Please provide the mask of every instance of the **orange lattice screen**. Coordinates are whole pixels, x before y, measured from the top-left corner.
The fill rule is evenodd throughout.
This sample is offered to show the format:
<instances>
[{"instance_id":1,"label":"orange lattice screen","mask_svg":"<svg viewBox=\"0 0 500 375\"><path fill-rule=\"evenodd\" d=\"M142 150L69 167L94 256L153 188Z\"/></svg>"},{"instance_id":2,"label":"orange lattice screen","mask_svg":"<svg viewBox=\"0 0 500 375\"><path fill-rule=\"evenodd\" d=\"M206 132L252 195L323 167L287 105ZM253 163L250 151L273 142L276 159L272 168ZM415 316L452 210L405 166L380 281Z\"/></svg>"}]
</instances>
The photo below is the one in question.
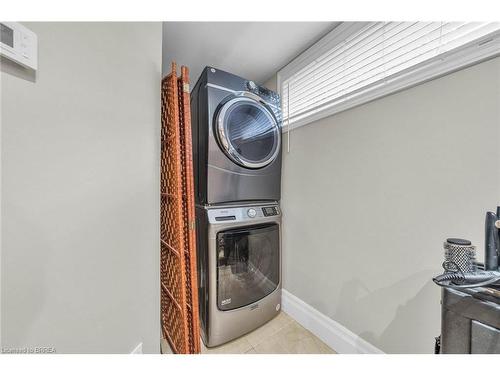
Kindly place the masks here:
<instances>
[{"instance_id":1,"label":"orange lattice screen","mask_svg":"<svg viewBox=\"0 0 500 375\"><path fill-rule=\"evenodd\" d=\"M189 85L188 69L184 65L181 69L181 76L177 77L176 64L172 62L172 72L162 80L162 111L160 179L161 187L160 225L161 259L161 315L162 331L174 353L200 353L200 348L197 286L194 200Z\"/></svg>"}]
</instances>

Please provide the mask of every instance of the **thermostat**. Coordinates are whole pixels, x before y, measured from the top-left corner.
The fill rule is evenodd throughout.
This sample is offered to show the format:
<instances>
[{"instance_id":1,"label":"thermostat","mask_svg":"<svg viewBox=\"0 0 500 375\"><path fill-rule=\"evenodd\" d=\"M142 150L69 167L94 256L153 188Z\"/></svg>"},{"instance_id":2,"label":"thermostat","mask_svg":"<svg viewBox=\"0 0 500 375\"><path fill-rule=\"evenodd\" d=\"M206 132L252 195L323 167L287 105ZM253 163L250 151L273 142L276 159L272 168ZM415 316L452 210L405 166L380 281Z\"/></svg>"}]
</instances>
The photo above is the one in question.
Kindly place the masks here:
<instances>
[{"instance_id":1,"label":"thermostat","mask_svg":"<svg viewBox=\"0 0 500 375\"><path fill-rule=\"evenodd\" d=\"M0 22L0 55L5 57L27 68L35 70L37 69L37 35L19 23L7 22Z\"/></svg>"}]
</instances>

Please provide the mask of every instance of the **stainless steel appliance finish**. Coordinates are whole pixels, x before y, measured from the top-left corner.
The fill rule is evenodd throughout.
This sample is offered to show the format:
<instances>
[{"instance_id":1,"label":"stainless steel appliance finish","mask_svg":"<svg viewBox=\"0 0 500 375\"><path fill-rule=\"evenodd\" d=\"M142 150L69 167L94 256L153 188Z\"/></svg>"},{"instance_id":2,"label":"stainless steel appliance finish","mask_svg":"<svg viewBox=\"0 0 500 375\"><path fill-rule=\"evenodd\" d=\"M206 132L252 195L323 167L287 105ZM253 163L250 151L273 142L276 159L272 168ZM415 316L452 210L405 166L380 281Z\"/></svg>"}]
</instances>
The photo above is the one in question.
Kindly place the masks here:
<instances>
[{"instance_id":1,"label":"stainless steel appliance finish","mask_svg":"<svg viewBox=\"0 0 500 375\"><path fill-rule=\"evenodd\" d=\"M281 240L280 236L281 214L277 201L267 203L217 206L197 206L196 211L198 250L198 268L200 315L202 338L206 346L210 347L219 345L234 339L264 324L279 313L281 306Z\"/></svg>"},{"instance_id":2,"label":"stainless steel appliance finish","mask_svg":"<svg viewBox=\"0 0 500 375\"><path fill-rule=\"evenodd\" d=\"M498 289L488 288L476 288L457 290L450 288L443 288L441 300L442 311L441 318L441 354L500 354L500 301Z\"/></svg>"},{"instance_id":3,"label":"stainless steel appliance finish","mask_svg":"<svg viewBox=\"0 0 500 375\"><path fill-rule=\"evenodd\" d=\"M281 155L281 113L279 96L270 90L237 76L208 66L203 72L191 93L191 116L194 152L195 195L198 205L244 201L278 201L280 197Z\"/></svg>"}]
</instances>

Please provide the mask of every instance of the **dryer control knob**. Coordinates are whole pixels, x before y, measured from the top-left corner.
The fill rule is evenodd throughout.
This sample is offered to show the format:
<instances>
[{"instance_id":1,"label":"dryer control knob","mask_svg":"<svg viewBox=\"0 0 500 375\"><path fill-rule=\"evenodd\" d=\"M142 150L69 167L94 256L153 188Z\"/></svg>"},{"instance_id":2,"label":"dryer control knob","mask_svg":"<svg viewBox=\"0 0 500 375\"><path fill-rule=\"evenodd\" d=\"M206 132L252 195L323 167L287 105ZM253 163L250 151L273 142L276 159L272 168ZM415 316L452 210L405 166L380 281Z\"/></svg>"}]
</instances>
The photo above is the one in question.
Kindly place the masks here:
<instances>
[{"instance_id":1,"label":"dryer control knob","mask_svg":"<svg viewBox=\"0 0 500 375\"><path fill-rule=\"evenodd\" d=\"M257 85L252 81L248 81L247 84L247 88L251 91L253 91L257 89Z\"/></svg>"},{"instance_id":2,"label":"dryer control knob","mask_svg":"<svg viewBox=\"0 0 500 375\"><path fill-rule=\"evenodd\" d=\"M248 217L252 218L256 217L257 213L255 209L251 208L247 210L247 213Z\"/></svg>"}]
</instances>

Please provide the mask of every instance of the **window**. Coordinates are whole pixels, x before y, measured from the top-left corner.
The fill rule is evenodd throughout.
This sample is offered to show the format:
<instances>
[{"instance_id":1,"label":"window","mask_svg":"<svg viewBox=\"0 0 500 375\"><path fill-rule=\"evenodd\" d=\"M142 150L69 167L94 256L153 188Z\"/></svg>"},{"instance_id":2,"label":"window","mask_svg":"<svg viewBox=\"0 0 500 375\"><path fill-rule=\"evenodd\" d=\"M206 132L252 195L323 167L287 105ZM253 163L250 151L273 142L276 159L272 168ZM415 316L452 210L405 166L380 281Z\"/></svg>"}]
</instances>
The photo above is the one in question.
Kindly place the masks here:
<instances>
[{"instance_id":1,"label":"window","mask_svg":"<svg viewBox=\"0 0 500 375\"><path fill-rule=\"evenodd\" d=\"M374 99L500 54L500 23L454 22L346 22L341 24L312 47L281 70L278 74L278 83L281 93L284 129L297 127Z\"/></svg>"}]
</instances>

